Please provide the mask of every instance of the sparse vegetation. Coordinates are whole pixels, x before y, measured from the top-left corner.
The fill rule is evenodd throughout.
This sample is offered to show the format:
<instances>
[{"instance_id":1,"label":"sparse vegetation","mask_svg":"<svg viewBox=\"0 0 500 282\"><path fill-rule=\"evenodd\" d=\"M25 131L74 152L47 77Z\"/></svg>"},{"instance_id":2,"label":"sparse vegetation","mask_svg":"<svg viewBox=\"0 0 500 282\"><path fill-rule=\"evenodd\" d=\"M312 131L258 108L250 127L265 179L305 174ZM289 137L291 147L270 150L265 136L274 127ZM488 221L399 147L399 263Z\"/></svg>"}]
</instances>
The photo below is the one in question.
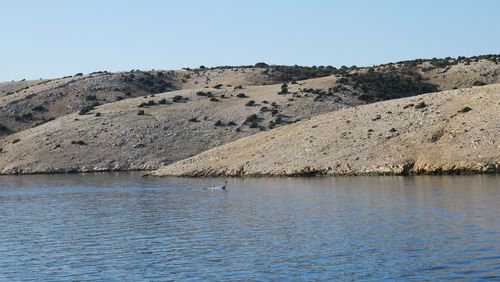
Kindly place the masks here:
<instances>
[{"instance_id":1,"label":"sparse vegetation","mask_svg":"<svg viewBox=\"0 0 500 282\"><path fill-rule=\"evenodd\" d=\"M144 115L145 113L145 111L143 110L139 110L137 113L137 115Z\"/></svg>"},{"instance_id":2,"label":"sparse vegetation","mask_svg":"<svg viewBox=\"0 0 500 282\"><path fill-rule=\"evenodd\" d=\"M223 124L221 120L217 120L214 124L214 126L222 126Z\"/></svg>"},{"instance_id":3,"label":"sparse vegetation","mask_svg":"<svg viewBox=\"0 0 500 282\"><path fill-rule=\"evenodd\" d=\"M473 86L483 86L487 84L481 81L474 81L473 84Z\"/></svg>"},{"instance_id":4,"label":"sparse vegetation","mask_svg":"<svg viewBox=\"0 0 500 282\"><path fill-rule=\"evenodd\" d=\"M246 93L238 93L236 96L236 97L241 98L245 98L248 97L244 94Z\"/></svg>"},{"instance_id":5,"label":"sparse vegetation","mask_svg":"<svg viewBox=\"0 0 500 282\"><path fill-rule=\"evenodd\" d=\"M255 105L255 101L251 100L249 101L245 104L245 106L249 106L250 107Z\"/></svg>"},{"instance_id":6,"label":"sparse vegetation","mask_svg":"<svg viewBox=\"0 0 500 282\"><path fill-rule=\"evenodd\" d=\"M14 139L12 142L12 144L16 144L16 143L20 142L20 139Z\"/></svg>"}]
</instances>

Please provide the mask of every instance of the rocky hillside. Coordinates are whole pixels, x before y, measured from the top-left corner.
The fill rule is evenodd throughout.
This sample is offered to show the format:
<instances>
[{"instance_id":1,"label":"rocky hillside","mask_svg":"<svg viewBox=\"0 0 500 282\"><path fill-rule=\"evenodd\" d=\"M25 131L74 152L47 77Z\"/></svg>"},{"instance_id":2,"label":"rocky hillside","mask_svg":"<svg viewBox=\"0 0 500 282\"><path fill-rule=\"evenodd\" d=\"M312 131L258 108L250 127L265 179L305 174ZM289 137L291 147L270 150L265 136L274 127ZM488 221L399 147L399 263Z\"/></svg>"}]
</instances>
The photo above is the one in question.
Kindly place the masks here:
<instances>
[{"instance_id":1,"label":"rocky hillside","mask_svg":"<svg viewBox=\"0 0 500 282\"><path fill-rule=\"evenodd\" d=\"M141 71L133 70L129 72L113 73L102 71L86 74L79 74L57 79L0 83L0 137L42 124L56 118L100 105L114 102L119 100L184 89L194 89L267 85L281 83L293 84L297 81L330 76L330 83L324 84L325 80L317 86L302 89L312 95L319 95L318 100L322 100L324 96L339 94L349 94L357 97L362 101L371 102L416 95L431 92L500 82L500 56L489 55L469 58L418 60L393 63L367 68L359 68L355 66L336 68L329 66L310 67L292 66L276 66L259 63L254 66L224 67L189 69L177 71Z\"/></svg>"},{"instance_id":2,"label":"rocky hillside","mask_svg":"<svg viewBox=\"0 0 500 282\"><path fill-rule=\"evenodd\" d=\"M408 174L473 173L500 173L500 84L495 85L476 87L435 93L359 106L321 115L281 128L247 137L167 166L153 173L158 176L176 175L185 176L256 176L335 175Z\"/></svg>"},{"instance_id":3,"label":"rocky hillside","mask_svg":"<svg viewBox=\"0 0 500 282\"><path fill-rule=\"evenodd\" d=\"M85 171L154 169L253 134L279 127L322 114L354 106L386 100L412 96L444 89L461 88L500 82L500 56L491 55L471 58L420 60L400 62L365 68L351 67L325 67L277 66L260 63L250 66L186 69L175 71L134 71L120 73L98 72L54 79L0 83L0 174Z\"/></svg>"}]
</instances>

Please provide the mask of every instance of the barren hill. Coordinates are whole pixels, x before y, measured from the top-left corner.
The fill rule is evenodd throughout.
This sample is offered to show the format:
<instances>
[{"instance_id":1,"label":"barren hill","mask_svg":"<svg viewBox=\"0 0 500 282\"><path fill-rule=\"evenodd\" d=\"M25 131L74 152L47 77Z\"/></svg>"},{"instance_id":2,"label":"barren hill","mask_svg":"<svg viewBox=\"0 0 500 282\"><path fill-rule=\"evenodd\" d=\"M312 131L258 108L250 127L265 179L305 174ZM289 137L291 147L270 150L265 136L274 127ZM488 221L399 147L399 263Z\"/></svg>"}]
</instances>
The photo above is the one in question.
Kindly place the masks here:
<instances>
[{"instance_id":1,"label":"barren hill","mask_svg":"<svg viewBox=\"0 0 500 282\"><path fill-rule=\"evenodd\" d=\"M0 137L42 124L53 119L93 107L119 100L184 89L199 89L215 87L234 87L266 85L304 80L322 77L330 77L329 82L322 80L320 84L304 89L312 94L326 95L342 92L348 92L366 102L371 102L415 95L417 94L500 82L500 55L488 55L468 58L419 60L400 62L371 67L359 68L354 66L338 68L327 66L312 67L267 65L263 63L252 66L233 66L209 68L187 69L176 71L141 71L133 70L128 72L112 73L101 71L88 74L78 74L64 78L0 83Z\"/></svg>"},{"instance_id":2,"label":"barren hill","mask_svg":"<svg viewBox=\"0 0 500 282\"><path fill-rule=\"evenodd\" d=\"M500 82L500 55L489 55L469 58L420 60L400 62L371 67L359 68L355 66L336 68L329 66L308 67L267 65L263 63L249 66L186 69L175 71L132 71L119 73L97 72L54 79L0 83L0 173L20 173L154 169L253 134L289 124L303 119L349 107L446 89L461 88Z\"/></svg>"},{"instance_id":3,"label":"barren hill","mask_svg":"<svg viewBox=\"0 0 500 282\"><path fill-rule=\"evenodd\" d=\"M209 149L264 130L285 125L307 117L364 103L358 99L349 95L337 95L317 101L314 95L279 95L282 84L265 86L252 86L235 89L231 87L212 88L200 90L182 90L136 98L128 99L95 107L87 112L69 114L35 127L5 137L0 143L0 172L5 174L18 173L153 169L166 164L188 157ZM307 82L288 87L292 91L298 91L299 86L308 86Z\"/></svg>"},{"instance_id":4,"label":"barren hill","mask_svg":"<svg viewBox=\"0 0 500 282\"><path fill-rule=\"evenodd\" d=\"M315 117L281 128L247 137L167 166L153 173L154 175L211 176L225 175L229 176L292 175L354 175L377 174L463 173L500 173L500 84L494 85L447 91L353 107Z\"/></svg>"}]
</instances>

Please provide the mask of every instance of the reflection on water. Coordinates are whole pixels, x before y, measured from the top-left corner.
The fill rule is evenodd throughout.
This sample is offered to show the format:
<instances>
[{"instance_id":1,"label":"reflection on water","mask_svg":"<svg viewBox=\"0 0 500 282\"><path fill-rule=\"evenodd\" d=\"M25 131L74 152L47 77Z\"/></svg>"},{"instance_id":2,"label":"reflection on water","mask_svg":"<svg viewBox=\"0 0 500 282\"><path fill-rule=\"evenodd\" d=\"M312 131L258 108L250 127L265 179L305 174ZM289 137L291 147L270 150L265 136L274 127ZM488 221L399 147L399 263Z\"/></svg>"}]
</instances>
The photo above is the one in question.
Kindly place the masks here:
<instances>
[{"instance_id":1,"label":"reflection on water","mask_svg":"<svg viewBox=\"0 0 500 282\"><path fill-rule=\"evenodd\" d=\"M89 174L0 177L0 280L90 280L94 281L125 280L287 280L301 278L308 280L453 279L500 279L500 176L285 178L229 179L228 192L203 191L203 187L221 183L223 179L142 178L139 174L110 174Z\"/></svg>"}]
</instances>

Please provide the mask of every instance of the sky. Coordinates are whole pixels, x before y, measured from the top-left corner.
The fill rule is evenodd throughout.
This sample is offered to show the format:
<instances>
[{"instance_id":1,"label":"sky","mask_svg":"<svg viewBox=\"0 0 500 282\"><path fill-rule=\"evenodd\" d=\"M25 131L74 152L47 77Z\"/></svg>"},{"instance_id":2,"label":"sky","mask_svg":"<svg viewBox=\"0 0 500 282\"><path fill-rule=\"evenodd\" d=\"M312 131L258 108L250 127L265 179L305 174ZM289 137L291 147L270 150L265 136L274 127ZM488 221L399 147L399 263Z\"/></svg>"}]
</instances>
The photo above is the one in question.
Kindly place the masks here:
<instances>
[{"instance_id":1,"label":"sky","mask_svg":"<svg viewBox=\"0 0 500 282\"><path fill-rule=\"evenodd\" d=\"M500 0L416 0L412 1L392 0L347 0L343 1L325 0L248 0L182 0L170 1L138 0L134 1L120 0L43 0L0 0L0 81L61 77L81 72L168 69L187 67L230 65L252 65L259 61L271 64L301 65L364 66L418 58L451 57L500 53Z\"/></svg>"}]
</instances>

